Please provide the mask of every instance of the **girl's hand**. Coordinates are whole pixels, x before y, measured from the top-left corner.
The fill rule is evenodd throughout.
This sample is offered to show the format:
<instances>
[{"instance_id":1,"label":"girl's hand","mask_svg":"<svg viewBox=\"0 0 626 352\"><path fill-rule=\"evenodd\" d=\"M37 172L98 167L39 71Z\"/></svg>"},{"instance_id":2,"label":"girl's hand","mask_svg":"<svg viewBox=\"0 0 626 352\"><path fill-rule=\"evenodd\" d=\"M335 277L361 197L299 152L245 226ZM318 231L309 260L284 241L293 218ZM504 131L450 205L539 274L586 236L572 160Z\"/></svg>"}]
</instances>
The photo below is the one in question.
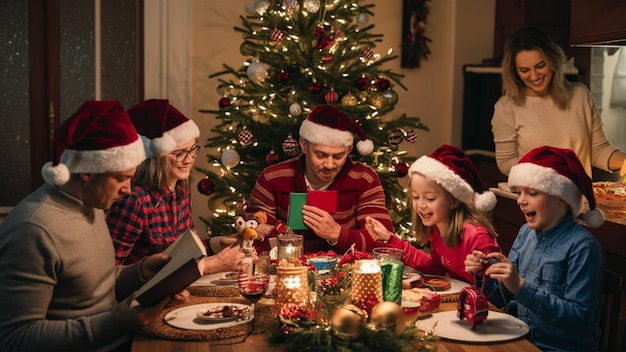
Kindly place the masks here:
<instances>
[{"instance_id":1,"label":"girl's hand","mask_svg":"<svg viewBox=\"0 0 626 352\"><path fill-rule=\"evenodd\" d=\"M465 261L464 260L465 270L470 273L474 274L478 273L484 270L485 264L487 261L483 258L485 258L485 254L478 250L473 250L473 252L467 255Z\"/></svg>"},{"instance_id":2,"label":"girl's hand","mask_svg":"<svg viewBox=\"0 0 626 352\"><path fill-rule=\"evenodd\" d=\"M379 240L384 242L388 241L392 234L382 223L377 220L373 218L368 216L366 219L365 227L370 235L374 240Z\"/></svg>"}]
</instances>

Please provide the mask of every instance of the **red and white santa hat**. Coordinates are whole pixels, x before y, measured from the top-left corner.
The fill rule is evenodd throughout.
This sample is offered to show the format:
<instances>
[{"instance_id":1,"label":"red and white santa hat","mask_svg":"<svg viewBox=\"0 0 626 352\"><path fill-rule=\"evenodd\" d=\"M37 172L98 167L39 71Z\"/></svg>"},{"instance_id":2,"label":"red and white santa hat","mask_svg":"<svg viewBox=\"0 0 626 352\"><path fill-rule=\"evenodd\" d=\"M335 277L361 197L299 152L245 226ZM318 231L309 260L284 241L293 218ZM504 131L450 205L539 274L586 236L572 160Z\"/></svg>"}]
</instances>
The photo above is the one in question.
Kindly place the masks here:
<instances>
[{"instance_id":1,"label":"red and white santa hat","mask_svg":"<svg viewBox=\"0 0 626 352\"><path fill-rule=\"evenodd\" d=\"M583 215L583 219L590 228L600 227L604 221L604 215L601 210L597 209L593 192L592 180L588 175L575 153L571 150L546 146L542 146L532 150L522 157L511 169L507 183L512 187L528 187L555 196L559 197L567 202L575 216L581 213L583 196L587 199L590 210Z\"/></svg>"},{"instance_id":2,"label":"red and white santa hat","mask_svg":"<svg viewBox=\"0 0 626 352\"><path fill-rule=\"evenodd\" d=\"M412 164L409 169L409 175L411 176L415 173L419 173L428 179L435 182L441 186L459 201L472 206L482 212L486 212L494 208L496 204L496 196L490 191L486 191L483 186L482 181L473 163L469 158L460 148L444 144L430 154L421 157Z\"/></svg>"},{"instance_id":3,"label":"red and white santa hat","mask_svg":"<svg viewBox=\"0 0 626 352\"><path fill-rule=\"evenodd\" d=\"M46 182L55 185L64 185L69 179L71 173L101 173L121 171L136 167L146 158L142 143L127 113L118 101L107 100L105 101L87 101L55 131L53 143L53 161L45 163L42 169L42 176Z\"/></svg>"},{"instance_id":4,"label":"red and white santa hat","mask_svg":"<svg viewBox=\"0 0 626 352\"><path fill-rule=\"evenodd\" d=\"M184 144L194 139L198 138L200 134L198 126L191 120L171 105L167 99L150 99L137 104L129 109L128 113L144 144L146 154L148 158L172 152L178 149Z\"/></svg>"},{"instance_id":5,"label":"red and white santa hat","mask_svg":"<svg viewBox=\"0 0 626 352\"><path fill-rule=\"evenodd\" d=\"M299 131L299 135L310 143L317 144L322 144L335 147L338 146L352 146L354 142L354 136L358 137L357 149L361 155L366 155L371 153L374 148L373 142L367 138L365 130L350 117L340 110L335 107L328 105L320 105L313 109L302 123Z\"/></svg>"}]
</instances>

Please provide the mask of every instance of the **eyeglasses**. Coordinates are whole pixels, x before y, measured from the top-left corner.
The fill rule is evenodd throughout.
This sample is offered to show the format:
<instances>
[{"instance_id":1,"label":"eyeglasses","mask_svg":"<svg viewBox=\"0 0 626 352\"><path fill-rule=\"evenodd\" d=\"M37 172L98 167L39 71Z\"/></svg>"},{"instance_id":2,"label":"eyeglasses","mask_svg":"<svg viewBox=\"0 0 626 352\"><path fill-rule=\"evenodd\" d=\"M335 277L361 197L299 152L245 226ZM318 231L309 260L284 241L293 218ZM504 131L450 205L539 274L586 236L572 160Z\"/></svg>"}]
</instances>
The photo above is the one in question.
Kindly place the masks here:
<instances>
[{"instance_id":1,"label":"eyeglasses","mask_svg":"<svg viewBox=\"0 0 626 352\"><path fill-rule=\"evenodd\" d=\"M177 162L185 160L188 156L194 159L197 157L200 148L201 147L197 145L188 150L176 151L178 152L171 153L171 155L175 156Z\"/></svg>"}]
</instances>

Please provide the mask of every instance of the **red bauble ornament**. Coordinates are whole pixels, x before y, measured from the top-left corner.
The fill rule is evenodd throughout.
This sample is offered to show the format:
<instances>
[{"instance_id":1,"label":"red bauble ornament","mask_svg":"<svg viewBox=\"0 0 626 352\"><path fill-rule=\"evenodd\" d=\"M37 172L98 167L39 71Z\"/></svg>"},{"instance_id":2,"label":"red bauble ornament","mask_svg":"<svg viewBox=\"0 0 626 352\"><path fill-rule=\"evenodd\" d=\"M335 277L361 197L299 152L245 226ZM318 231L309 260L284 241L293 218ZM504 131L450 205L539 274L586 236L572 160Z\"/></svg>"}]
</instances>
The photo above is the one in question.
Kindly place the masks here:
<instances>
[{"instance_id":1,"label":"red bauble ornament","mask_svg":"<svg viewBox=\"0 0 626 352\"><path fill-rule=\"evenodd\" d=\"M363 57L367 60L371 59L372 58L374 54L371 48L367 47L369 48L364 49L363 53Z\"/></svg>"},{"instance_id":2,"label":"red bauble ornament","mask_svg":"<svg viewBox=\"0 0 626 352\"><path fill-rule=\"evenodd\" d=\"M274 44L278 44L281 42L282 42L284 35L282 31L277 29L274 29L270 34L271 43Z\"/></svg>"},{"instance_id":3,"label":"red bauble ornament","mask_svg":"<svg viewBox=\"0 0 626 352\"><path fill-rule=\"evenodd\" d=\"M227 98L226 97L222 97L219 101L218 104L220 108L224 108L229 106L231 105L231 101Z\"/></svg>"},{"instance_id":4,"label":"red bauble ornament","mask_svg":"<svg viewBox=\"0 0 626 352\"><path fill-rule=\"evenodd\" d=\"M277 74L277 75L276 79L278 83L283 83L288 81L289 79L289 74L283 70L281 70L281 72Z\"/></svg>"},{"instance_id":5,"label":"red bauble ornament","mask_svg":"<svg viewBox=\"0 0 626 352\"><path fill-rule=\"evenodd\" d=\"M390 82L388 79L382 78L378 78L375 83L375 84L379 91L383 91L388 89L390 86Z\"/></svg>"},{"instance_id":6,"label":"red bauble ornament","mask_svg":"<svg viewBox=\"0 0 626 352\"><path fill-rule=\"evenodd\" d=\"M410 130L406 132L405 137L406 141L410 143L415 143L417 139L417 134L414 130Z\"/></svg>"},{"instance_id":7,"label":"red bauble ornament","mask_svg":"<svg viewBox=\"0 0 626 352\"><path fill-rule=\"evenodd\" d=\"M355 82L356 87L362 91L366 91L369 87L370 85L370 81L367 77L363 76L358 79Z\"/></svg>"},{"instance_id":8,"label":"red bauble ornament","mask_svg":"<svg viewBox=\"0 0 626 352\"><path fill-rule=\"evenodd\" d=\"M267 165L272 165L277 163L279 158L277 154L272 150L266 157L265 160Z\"/></svg>"},{"instance_id":9,"label":"red bauble ornament","mask_svg":"<svg viewBox=\"0 0 626 352\"><path fill-rule=\"evenodd\" d=\"M197 185L197 188L200 193L204 195L209 195L215 191L216 186L214 182L215 181L213 181L207 177L205 177L205 178L199 181Z\"/></svg>"},{"instance_id":10,"label":"red bauble ornament","mask_svg":"<svg viewBox=\"0 0 626 352\"><path fill-rule=\"evenodd\" d=\"M332 89L326 93L325 96L325 100L327 104L334 104L337 102L338 98L338 93L333 89Z\"/></svg>"},{"instance_id":11,"label":"red bauble ornament","mask_svg":"<svg viewBox=\"0 0 626 352\"><path fill-rule=\"evenodd\" d=\"M322 87L321 88L321 84L316 82L314 82L310 84L308 88L311 93L316 94L320 92Z\"/></svg>"},{"instance_id":12,"label":"red bauble ornament","mask_svg":"<svg viewBox=\"0 0 626 352\"><path fill-rule=\"evenodd\" d=\"M240 143L242 146L246 146L250 144L254 136L252 132L245 127L243 127L243 128L238 134L238 139Z\"/></svg>"},{"instance_id":13,"label":"red bauble ornament","mask_svg":"<svg viewBox=\"0 0 626 352\"><path fill-rule=\"evenodd\" d=\"M282 144L282 148L285 154L292 157L297 155L301 152L300 147L297 141L290 135L289 136Z\"/></svg>"},{"instance_id":14,"label":"red bauble ornament","mask_svg":"<svg viewBox=\"0 0 626 352\"><path fill-rule=\"evenodd\" d=\"M396 164L395 163L394 170L397 177L403 177L407 175L408 173L409 166L407 163L403 162L400 162Z\"/></svg>"}]
</instances>

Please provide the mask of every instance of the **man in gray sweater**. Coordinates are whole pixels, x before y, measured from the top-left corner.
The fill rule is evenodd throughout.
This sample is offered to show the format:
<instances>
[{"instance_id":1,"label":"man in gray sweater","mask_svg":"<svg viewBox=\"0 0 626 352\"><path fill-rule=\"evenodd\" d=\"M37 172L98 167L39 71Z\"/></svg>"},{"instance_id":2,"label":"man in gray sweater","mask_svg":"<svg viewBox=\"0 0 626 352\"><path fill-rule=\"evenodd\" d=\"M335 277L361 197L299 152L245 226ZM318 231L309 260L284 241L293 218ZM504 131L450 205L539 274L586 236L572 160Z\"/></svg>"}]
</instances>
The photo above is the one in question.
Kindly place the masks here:
<instances>
[{"instance_id":1,"label":"man in gray sweater","mask_svg":"<svg viewBox=\"0 0 626 352\"><path fill-rule=\"evenodd\" d=\"M130 334L150 322L170 300L166 299L151 307L142 307L133 302L133 292L155 273L169 258L165 256L155 255L147 258L140 263L126 267L116 267L114 251L104 214L115 199L131 190L130 180L136 168L145 158L144 147L123 107L116 101L88 101L56 131L54 142L54 161L43 166L42 173L47 183L22 200L0 226L0 351L121 351L130 349Z\"/></svg>"}]
</instances>

